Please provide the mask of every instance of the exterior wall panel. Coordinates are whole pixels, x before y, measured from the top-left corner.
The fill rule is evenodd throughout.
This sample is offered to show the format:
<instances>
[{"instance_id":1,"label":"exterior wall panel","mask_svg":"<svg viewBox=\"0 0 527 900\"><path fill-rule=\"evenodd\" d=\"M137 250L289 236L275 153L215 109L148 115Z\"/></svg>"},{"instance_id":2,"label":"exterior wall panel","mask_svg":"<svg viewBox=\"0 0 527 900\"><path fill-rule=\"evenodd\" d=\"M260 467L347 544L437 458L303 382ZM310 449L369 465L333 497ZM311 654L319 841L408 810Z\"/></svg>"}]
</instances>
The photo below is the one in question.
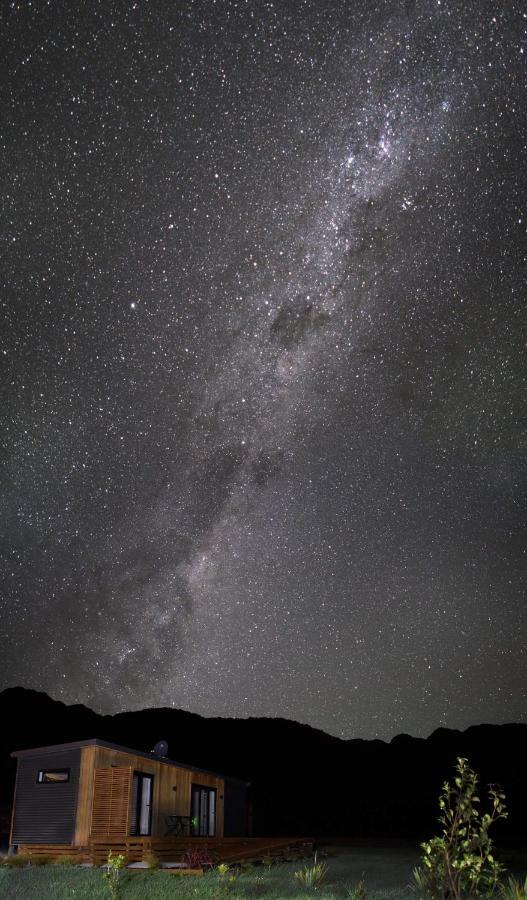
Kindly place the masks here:
<instances>
[{"instance_id":1,"label":"exterior wall panel","mask_svg":"<svg viewBox=\"0 0 527 900\"><path fill-rule=\"evenodd\" d=\"M247 789L246 785L237 781L232 781L227 778L225 781L224 802L224 837L232 837L247 836L249 833L248 812Z\"/></svg>"},{"instance_id":2,"label":"exterior wall panel","mask_svg":"<svg viewBox=\"0 0 527 900\"><path fill-rule=\"evenodd\" d=\"M53 844L73 844L74 838L81 752L78 748L44 754L19 758L18 763L11 843L16 844L46 843ZM38 771L47 769L70 769L69 781L63 783L49 784L37 782Z\"/></svg>"},{"instance_id":3,"label":"exterior wall panel","mask_svg":"<svg viewBox=\"0 0 527 900\"><path fill-rule=\"evenodd\" d=\"M221 777L172 765L168 765L156 759L132 754L103 747L96 747L94 762L95 768L129 765L132 770L154 775L154 783L152 827L152 836L164 837L168 828L167 817L171 815L189 816L191 812L191 783L217 788L216 833L218 837L223 836L224 795L224 781Z\"/></svg>"}]
</instances>

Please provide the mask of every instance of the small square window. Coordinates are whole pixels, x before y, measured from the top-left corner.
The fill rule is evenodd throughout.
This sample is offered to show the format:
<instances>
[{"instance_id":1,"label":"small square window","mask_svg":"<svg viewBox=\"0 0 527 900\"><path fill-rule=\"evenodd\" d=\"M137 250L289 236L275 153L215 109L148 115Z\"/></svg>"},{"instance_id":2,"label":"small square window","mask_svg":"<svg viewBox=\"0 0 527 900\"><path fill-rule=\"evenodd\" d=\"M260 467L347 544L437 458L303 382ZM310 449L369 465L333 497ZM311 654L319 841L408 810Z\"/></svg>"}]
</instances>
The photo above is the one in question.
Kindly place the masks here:
<instances>
[{"instance_id":1,"label":"small square window","mask_svg":"<svg viewBox=\"0 0 527 900\"><path fill-rule=\"evenodd\" d=\"M68 782L70 778L70 769L56 769L54 770L39 770L37 778L37 783L44 783L55 784Z\"/></svg>"}]
</instances>

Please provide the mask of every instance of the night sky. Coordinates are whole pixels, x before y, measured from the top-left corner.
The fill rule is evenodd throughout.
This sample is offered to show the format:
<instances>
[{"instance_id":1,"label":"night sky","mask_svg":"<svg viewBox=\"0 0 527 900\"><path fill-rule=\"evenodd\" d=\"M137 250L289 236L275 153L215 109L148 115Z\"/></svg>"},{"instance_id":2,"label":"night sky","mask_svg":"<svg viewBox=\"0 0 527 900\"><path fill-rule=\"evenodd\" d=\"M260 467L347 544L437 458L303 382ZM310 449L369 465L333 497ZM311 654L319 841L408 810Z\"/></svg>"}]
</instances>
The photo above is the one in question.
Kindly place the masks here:
<instances>
[{"instance_id":1,"label":"night sky","mask_svg":"<svg viewBox=\"0 0 527 900\"><path fill-rule=\"evenodd\" d=\"M136 0L20 0L1 7L1 324L0 688L20 684L106 712L167 704L209 716L287 716L344 737L390 738L399 731L424 736L437 727L526 720L526 489L527 6L517 0Z\"/></svg>"}]
</instances>

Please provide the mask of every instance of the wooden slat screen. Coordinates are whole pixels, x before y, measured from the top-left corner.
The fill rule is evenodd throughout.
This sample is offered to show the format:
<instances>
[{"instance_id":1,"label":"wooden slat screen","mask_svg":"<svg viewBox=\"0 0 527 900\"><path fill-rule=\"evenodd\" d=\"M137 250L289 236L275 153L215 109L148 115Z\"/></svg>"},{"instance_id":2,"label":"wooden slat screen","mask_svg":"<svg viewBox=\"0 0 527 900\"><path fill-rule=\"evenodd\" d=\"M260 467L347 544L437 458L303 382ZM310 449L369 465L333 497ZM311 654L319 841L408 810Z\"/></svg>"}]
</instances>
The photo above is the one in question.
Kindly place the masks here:
<instances>
[{"instance_id":1,"label":"wooden slat screen","mask_svg":"<svg viewBox=\"0 0 527 900\"><path fill-rule=\"evenodd\" d=\"M107 838L117 839L127 837L129 830L129 815L132 775L132 767L107 767L95 769L92 817L91 837L96 839Z\"/></svg>"}]
</instances>

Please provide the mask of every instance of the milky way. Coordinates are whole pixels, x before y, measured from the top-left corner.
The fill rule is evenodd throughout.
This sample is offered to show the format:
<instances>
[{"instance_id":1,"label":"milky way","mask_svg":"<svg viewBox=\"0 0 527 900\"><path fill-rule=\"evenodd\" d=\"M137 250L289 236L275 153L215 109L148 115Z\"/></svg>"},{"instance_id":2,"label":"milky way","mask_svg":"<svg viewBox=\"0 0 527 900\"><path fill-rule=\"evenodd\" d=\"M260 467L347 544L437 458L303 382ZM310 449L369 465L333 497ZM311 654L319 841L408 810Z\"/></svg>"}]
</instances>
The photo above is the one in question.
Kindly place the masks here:
<instances>
[{"instance_id":1,"label":"milky way","mask_svg":"<svg viewBox=\"0 0 527 900\"><path fill-rule=\"evenodd\" d=\"M347 737L382 737L525 718L525 450L526 97L527 13L522 4L471 0L242 2L42 2L5 4L2 19L2 303L1 687L19 683L106 712L157 705L179 706L205 715L289 717Z\"/></svg>"}]
</instances>

